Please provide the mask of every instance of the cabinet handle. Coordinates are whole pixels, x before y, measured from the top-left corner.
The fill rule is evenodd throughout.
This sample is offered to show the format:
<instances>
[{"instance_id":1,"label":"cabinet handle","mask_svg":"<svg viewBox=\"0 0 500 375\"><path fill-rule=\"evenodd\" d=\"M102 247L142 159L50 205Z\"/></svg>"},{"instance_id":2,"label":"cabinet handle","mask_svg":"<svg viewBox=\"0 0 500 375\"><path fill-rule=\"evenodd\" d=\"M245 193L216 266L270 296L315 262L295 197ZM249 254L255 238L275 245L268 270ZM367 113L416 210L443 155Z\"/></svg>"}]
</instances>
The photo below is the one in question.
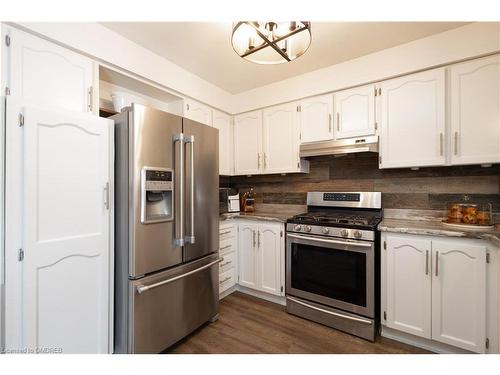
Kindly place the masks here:
<instances>
[{"instance_id":1,"label":"cabinet handle","mask_svg":"<svg viewBox=\"0 0 500 375\"><path fill-rule=\"evenodd\" d=\"M440 252L436 251L436 259L435 274L436 278L438 275L438 267L439 257L439 253Z\"/></svg>"},{"instance_id":2,"label":"cabinet handle","mask_svg":"<svg viewBox=\"0 0 500 375\"><path fill-rule=\"evenodd\" d=\"M232 261L228 261L224 263L219 264L221 265L220 266L221 268L232 263Z\"/></svg>"},{"instance_id":3,"label":"cabinet handle","mask_svg":"<svg viewBox=\"0 0 500 375\"><path fill-rule=\"evenodd\" d=\"M258 169L262 168L261 167L261 156L259 152L258 154Z\"/></svg>"},{"instance_id":4,"label":"cabinet handle","mask_svg":"<svg viewBox=\"0 0 500 375\"><path fill-rule=\"evenodd\" d=\"M226 277L226 278L218 283L221 285L225 282L231 279L231 277Z\"/></svg>"},{"instance_id":5,"label":"cabinet handle","mask_svg":"<svg viewBox=\"0 0 500 375\"><path fill-rule=\"evenodd\" d=\"M454 135L454 155L457 155L458 153L458 132L455 132Z\"/></svg>"},{"instance_id":6,"label":"cabinet handle","mask_svg":"<svg viewBox=\"0 0 500 375\"><path fill-rule=\"evenodd\" d=\"M104 206L106 210L109 210L110 206L110 187L109 182L106 182L103 189L104 191Z\"/></svg>"},{"instance_id":7,"label":"cabinet handle","mask_svg":"<svg viewBox=\"0 0 500 375\"><path fill-rule=\"evenodd\" d=\"M267 168L267 155L266 153L262 154L264 155L264 168Z\"/></svg>"},{"instance_id":8,"label":"cabinet handle","mask_svg":"<svg viewBox=\"0 0 500 375\"><path fill-rule=\"evenodd\" d=\"M429 252L430 251L426 250L426 258L425 262L426 262L425 274L428 275L429 271Z\"/></svg>"},{"instance_id":9,"label":"cabinet handle","mask_svg":"<svg viewBox=\"0 0 500 375\"><path fill-rule=\"evenodd\" d=\"M440 136L440 156L443 156L443 133L440 133L439 138Z\"/></svg>"},{"instance_id":10,"label":"cabinet handle","mask_svg":"<svg viewBox=\"0 0 500 375\"><path fill-rule=\"evenodd\" d=\"M221 236L226 234L230 234L232 232L230 231L222 231L224 232L220 232L219 235Z\"/></svg>"},{"instance_id":11,"label":"cabinet handle","mask_svg":"<svg viewBox=\"0 0 500 375\"><path fill-rule=\"evenodd\" d=\"M258 243L258 248L260 248L260 231L258 231L258 240L257 245Z\"/></svg>"},{"instance_id":12,"label":"cabinet handle","mask_svg":"<svg viewBox=\"0 0 500 375\"><path fill-rule=\"evenodd\" d=\"M340 131L340 119L339 112L336 113L337 121L337 131Z\"/></svg>"},{"instance_id":13,"label":"cabinet handle","mask_svg":"<svg viewBox=\"0 0 500 375\"><path fill-rule=\"evenodd\" d=\"M333 115L329 114L329 131L331 134L332 130L332 116Z\"/></svg>"},{"instance_id":14,"label":"cabinet handle","mask_svg":"<svg viewBox=\"0 0 500 375\"><path fill-rule=\"evenodd\" d=\"M87 91L87 98L88 102L87 107L88 107L88 111L91 112L93 111L93 88L94 87L90 86Z\"/></svg>"},{"instance_id":15,"label":"cabinet handle","mask_svg":"<svg viewBox=\"0 0 500 375\"><path fill-rule=\"evenodd\" d=\"M224 250L228 248L232 247L231 243L230 245L226 245L226 246L220 248L220 250Z\"/></svg>"},{"instance_id":16,"label":"cabinet handle","mask_svg":"<svg viewBox=\"0 0 500 375\"><path fill-rule=\"evenodd\" d=\"M253 246L255 250L256 244L256 234L254 230L253 233Z\"/></svg>"}]
</instances>

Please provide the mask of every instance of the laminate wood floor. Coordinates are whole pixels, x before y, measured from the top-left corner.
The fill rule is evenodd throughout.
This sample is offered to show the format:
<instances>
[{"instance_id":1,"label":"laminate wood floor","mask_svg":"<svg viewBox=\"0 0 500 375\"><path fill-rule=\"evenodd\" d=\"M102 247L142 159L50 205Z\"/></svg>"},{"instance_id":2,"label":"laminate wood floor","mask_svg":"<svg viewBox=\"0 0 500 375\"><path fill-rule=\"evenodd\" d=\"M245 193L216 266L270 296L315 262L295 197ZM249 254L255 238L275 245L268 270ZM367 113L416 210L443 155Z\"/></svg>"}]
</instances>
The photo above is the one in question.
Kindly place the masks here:
<instances>
[{"instance_id":1,"label":"laminate wood floor","mask_svg":"<svg viewBox=\"0 0 500 375\"><path fill-rule=\"evenodd\" d=\"M236 292L223 299L220 303L220 316L218 321L205 325L169 349L166 353L187 354L205 354L209 353L224 354L274 353L345 354L395 354L399 353L406 354L429 353L429 352L379 336L374 344L370 342L310 321L288 314L283 306L259 299L240 292Z\"/></svg>"}]
</instances>

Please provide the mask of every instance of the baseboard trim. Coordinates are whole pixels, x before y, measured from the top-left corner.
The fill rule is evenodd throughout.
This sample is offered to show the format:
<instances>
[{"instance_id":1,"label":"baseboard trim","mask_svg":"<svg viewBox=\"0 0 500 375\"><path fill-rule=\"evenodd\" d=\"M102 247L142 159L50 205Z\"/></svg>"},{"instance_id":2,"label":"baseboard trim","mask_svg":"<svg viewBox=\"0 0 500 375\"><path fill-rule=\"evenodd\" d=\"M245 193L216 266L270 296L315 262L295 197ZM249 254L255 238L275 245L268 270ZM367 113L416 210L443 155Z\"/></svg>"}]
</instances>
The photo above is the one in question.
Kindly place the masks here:
<instances>
[{"instance_id":1,"label":"baseboard trim","mask_svg":"<svg viewBox=\"0 0 500 375\"><path fill-rule=\"evenodd\" d=\"M236 291L236 284L229 288L225 291L219 294L219 301L231 294L235 291Z\"/></svg>"},{"instance_id":2,"label":"baseboard trim","mask_svg":"<svg viewBox=\"0 0 500 375\"><path fill-rule=\"evenodd\" d=\"M273 295L263 292L251 289L237 284L236 286L236 290L246 294L251 295L258 298L284 306L286 306L286 298L283 296L277 296Z\"/></svg>"},{"instance_id":3,"label":"baseboard trim","mask_svg":"<svg viewBox=\"0 0 500 375\"><path fill-rule=\"evenodd\" d=\"M473 354L475 353L466 350L441 343L431 340L415 336L410 334L386 327L382 325L381 336L397 341L416 347L430 351L435 353L444 354Z\"/></svg>"}]
</instances>

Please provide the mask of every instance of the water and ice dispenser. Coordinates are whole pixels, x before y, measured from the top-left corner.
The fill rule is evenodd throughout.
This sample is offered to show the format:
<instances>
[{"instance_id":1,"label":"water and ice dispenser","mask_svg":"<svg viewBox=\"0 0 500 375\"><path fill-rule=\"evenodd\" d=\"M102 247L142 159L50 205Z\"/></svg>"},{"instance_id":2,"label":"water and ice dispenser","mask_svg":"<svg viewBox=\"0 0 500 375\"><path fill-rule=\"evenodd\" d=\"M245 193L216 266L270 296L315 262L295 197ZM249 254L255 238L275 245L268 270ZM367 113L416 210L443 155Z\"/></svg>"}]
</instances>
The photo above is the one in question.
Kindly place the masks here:
<instances>
[{"instance_id":1,"label":"water and ice dispenser","mask_svg":"<svg viewBox=\"0 0 500 375\"><path fill-rule=\"evenodd\" d=\"M144 224L169 221L173 220L174 195L173 180L173 170L168 168L143 167L142 171L141 182L141 222Z\"/></svg>"}]
</instances>

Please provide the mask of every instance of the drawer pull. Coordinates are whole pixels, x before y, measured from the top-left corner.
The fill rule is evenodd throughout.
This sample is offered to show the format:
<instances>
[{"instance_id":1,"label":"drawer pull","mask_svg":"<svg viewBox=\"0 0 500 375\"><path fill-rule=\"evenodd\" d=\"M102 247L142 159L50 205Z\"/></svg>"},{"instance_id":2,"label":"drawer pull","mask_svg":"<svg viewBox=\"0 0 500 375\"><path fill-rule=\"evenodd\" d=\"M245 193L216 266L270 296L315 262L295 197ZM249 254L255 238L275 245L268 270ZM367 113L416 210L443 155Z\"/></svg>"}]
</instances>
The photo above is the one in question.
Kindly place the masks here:
<instances>
[{"instance_id":1,"label":"drawer pull","mask_svg":"<svg viewBox=\"0 0 500 375\"><path fill-rule=\"evenodd\" d=\"M230 244L225 246L224 246L219 249L222 250L232 247L232 244Z\"/></svg>"},{"instance_id":2,"label":"drawer pull","mask_svg":"<svg viewBox=\"0 0 500 375\"><path fill-rule=\"evenodd\" d=\"M221 265L220 266L221 268L232 263L232 261L228 261L224 263L219 264Z\"/></svg>"},{"instance_id":3,"label":"drawer pull","mask_svg":"<svg viewBox=\"0 0 500 375\"><path fill-rule=\"evenodd\" d=\"M222 231L224 232L220 232L219 235L222 235L229 234L232 232L230 231Z\"/></svg>"},{"instance_id":4,"label":"drawer pull","mask_svg":"<svg viewBox=\"0 0 500 375\"><path fill-rule=\"evenodd\" d=\"M231 279L231 277L226 277L226 278L218 283L221 285L227 281Z\"/></svg>"}]
</instances>

